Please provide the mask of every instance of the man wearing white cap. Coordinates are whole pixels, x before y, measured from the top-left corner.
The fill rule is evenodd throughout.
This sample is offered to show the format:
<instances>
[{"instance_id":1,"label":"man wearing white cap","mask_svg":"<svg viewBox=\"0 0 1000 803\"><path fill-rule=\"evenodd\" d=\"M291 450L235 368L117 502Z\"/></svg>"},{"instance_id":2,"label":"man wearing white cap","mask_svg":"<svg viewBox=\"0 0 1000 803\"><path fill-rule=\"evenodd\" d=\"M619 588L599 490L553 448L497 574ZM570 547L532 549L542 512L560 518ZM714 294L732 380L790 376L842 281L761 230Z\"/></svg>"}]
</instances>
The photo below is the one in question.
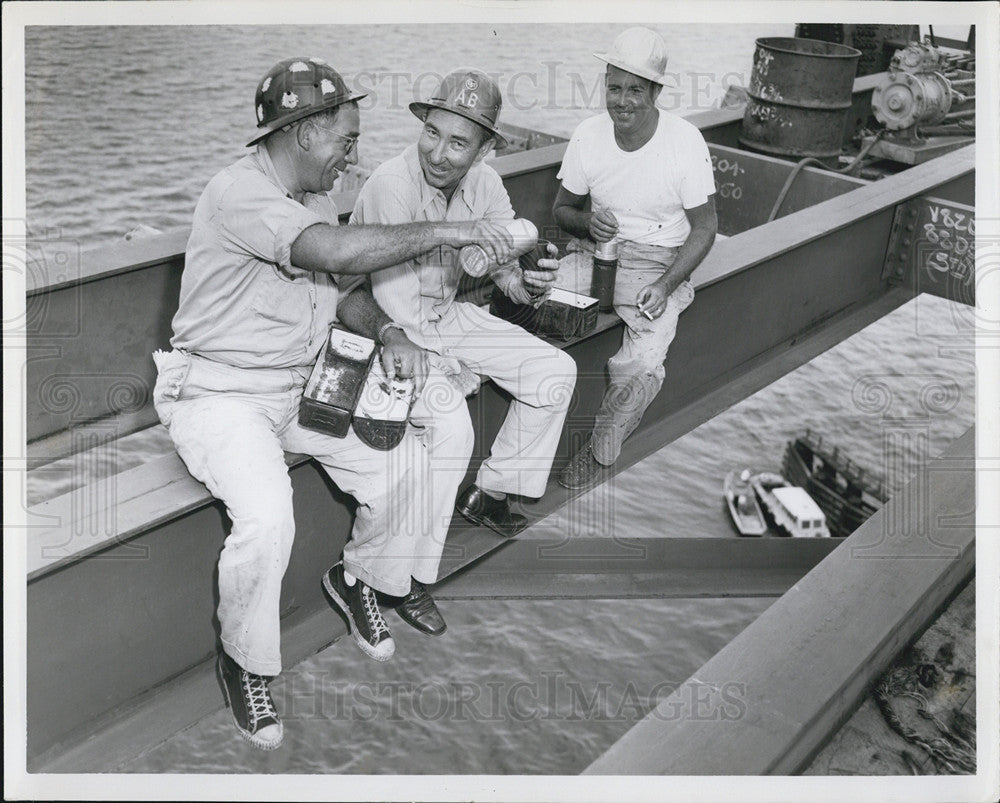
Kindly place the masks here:
<instances>
[{"instance_id":1,"label":"man wearing white cap","mask_svg":"<svg viewBox=\"0 0 1000 803\"><path fill-rule=\"evenodd\" d=\"M614 308L625 324L622 347L608 362L611 381L598 412L592 436L559 476L560 483L569 488L583 488L600 479L620 455L621 447L663 385L665 355L675 334L679 314L693 301L694 291L688 278L710 249L717 231L714 178L708 149L697 127L656 107L655 102L666 79L667 53L662 37L647 28L633 27L618 35L608 53L594 55L608 64L605 77L606 113L587 119L578 126L569 142L558 177L562 183L554 203L554 216L562 229L578 238L569 244L570 253L561 262L557 285L580 292L589 292L594 244L617 240L619 261L614 293ZM591 211L584 210L589 196Z\"/></svg>"},{"instance_id":2,"label":"man wearing white cap","mask_svg":"<svg viewBox=\"0 0 1000 803\"><path fill-rule=\"evenodd\" d=\"M412 341L433 353L427 384L409 419L424 429L431 450L433 491L440 518L449 519L472 452L474 433L460 376L478 382L472 374L489 377L512 397L508 413L474 482L458 495L457 510L466 518L510 538L526 526L527 519L511 509L508 494L539 498L544 492L575 382L577 367L570 356L517 326L493 316L475 304L455 300L462 271L456 249L443 247L370 275L374 297ZM383 224L481 219L506 223L515 219L509 196L497 172L483 162L493 149L506 143L496 124L503 102L496 82L480 70L458 70L446 75L430 100L410 104L410 111L424 123L418 141L374 171L359 194L350 223ZM555 259L541 259L536 270L522 270L517 263L493 263L489 274L499 289L520 304L541 302L554 281ZM436 571L441 544L433 557L428 551L425 572Z\"/></svg>"}]
</instances>

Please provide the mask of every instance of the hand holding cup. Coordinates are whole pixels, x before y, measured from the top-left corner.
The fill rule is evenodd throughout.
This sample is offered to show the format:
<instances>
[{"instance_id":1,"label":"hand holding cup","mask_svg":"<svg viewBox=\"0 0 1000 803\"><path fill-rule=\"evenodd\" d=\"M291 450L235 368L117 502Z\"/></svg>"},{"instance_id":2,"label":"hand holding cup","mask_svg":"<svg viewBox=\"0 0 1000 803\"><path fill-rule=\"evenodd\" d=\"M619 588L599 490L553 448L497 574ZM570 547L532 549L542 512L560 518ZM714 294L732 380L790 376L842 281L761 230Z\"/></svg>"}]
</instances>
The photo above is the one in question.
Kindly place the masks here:
<instances>
[{"instance_id":1,"label":"hand holding cup","mask_svg":"<svg viewBox=\"0 0 1000 803\"><path fill-rule=\"evenodd\" d=\"M520 258L524 287L535 299L541 299L548 295L555 283L559 267L557 246L544 240L539 240L535 246Z\"/></svg>"}]
</instances>

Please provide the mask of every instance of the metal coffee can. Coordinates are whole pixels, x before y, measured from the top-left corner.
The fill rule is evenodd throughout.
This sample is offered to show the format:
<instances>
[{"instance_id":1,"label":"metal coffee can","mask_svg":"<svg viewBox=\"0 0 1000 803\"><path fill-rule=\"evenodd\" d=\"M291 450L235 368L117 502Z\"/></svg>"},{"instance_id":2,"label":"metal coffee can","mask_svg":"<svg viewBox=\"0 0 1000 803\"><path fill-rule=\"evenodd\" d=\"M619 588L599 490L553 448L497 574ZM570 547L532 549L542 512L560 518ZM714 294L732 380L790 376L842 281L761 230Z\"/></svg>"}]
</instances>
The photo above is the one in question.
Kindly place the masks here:
<instances>
[{"instance_id":1,"label":"metal coffee can","mask_svg":"<svg viewBox=\"0 0 1000 803\"><path fill-rule=\"evenodd\" d=\"M598 300L598 307L601 312L612 312L614 307L614 291L616 275L618 264L619 241L615 238L610 241L596 244L593 260L593 269L590 295Z\"/></svg>"},{"instance_id":2,"label":"metal coffee can","mask_svg":"<svg viewBox=\"0 0 1000 803\"><path fill-rule=\"evenodd\" d=\"M459 263L465 272L474 277L480 277L486 274L490 266L490 261L485 251L478 245L472 244L464 247L459 251Z\"/></svg>"}]
</instances>

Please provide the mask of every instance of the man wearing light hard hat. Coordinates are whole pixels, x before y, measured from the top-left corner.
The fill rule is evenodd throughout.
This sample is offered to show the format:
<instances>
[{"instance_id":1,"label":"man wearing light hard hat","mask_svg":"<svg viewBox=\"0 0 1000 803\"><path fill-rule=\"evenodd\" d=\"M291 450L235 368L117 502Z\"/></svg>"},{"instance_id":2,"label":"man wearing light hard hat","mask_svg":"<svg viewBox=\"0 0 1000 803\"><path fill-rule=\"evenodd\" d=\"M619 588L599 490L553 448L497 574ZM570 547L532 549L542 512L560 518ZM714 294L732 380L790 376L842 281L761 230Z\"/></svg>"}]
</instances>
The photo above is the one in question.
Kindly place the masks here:
<instances>
[{"instance_id":1,"label":"man wearing light hard hat","mask_svg":"<svg viewBox=\"0 0 1000 803\"><path fill-rule=\"evenodd\" d=\"M575 362L567 354L513 324L493 316L476 304L455 301L462 270L456 249L442 248L370 275L375 300L404 328L409 339L432 352L431 367L423 398L415 407L410 420L426 429L431 453L434 495L440 518L449 518L473 448L474 434L464 394L478 385L478 376L488 376L513 397L507 415L474 481L457 497L457 508L464 517L509 537L526 527L527 519L511 509L509 494L540 498L544 492L576 378ZM411 221L458 221L482 218L507 223L515 218L509 197L498 173L483 162L493 149L507 144L497 125L502 103L496 82L480 70L450 72L429 100L410 104L410 110L423 122L418 141L375 170L363 187L356 202L352 223L395 224ZM522 270L516 262L492 261L489 274L498 289L519 303L540 303L553 283L557 260L541 258L534 269ZM471 388L462 377L474 380Z\"/></svg>"},{"instance_id":2,"label":"man wearing light hard hat","mask_svg":"<svg viewBox=\"0 0 1000 803\"><path fill-rule=\"evenodd\" d=\"M617 241L618 267L614 291L614 309L625 324L621 349L608 362L610 383L595 420L593 435L559 475L561 485L580 489L600 480L619 456L624 440L634 431L665 379L664 361L681 313L693 300L694 292L689 277L711 248L716 234L715 187L709 152L701 134L693 124L657 108L655 102L666 80L667 53L662 37L647 28L635 27L620 33L607 53L594 55L606 63L605 98L607 113L587 119L577 127L566 150L558 177L562 183L553 206L554 217L562 229L578 238L570 243L568 256L560 262L558 285L588 293L595 244Z\"/></svg>"},{"instance_id":3,"label":"man wearing light hard hat","mask_svg":"<svg viewBox=\"0 0 1000 803\"><path fill-rule=\"evenodd\" d=\"M379 451L350 430L343 439L301 427L297 413L310 372L334 322L380 343L386 375L412 377L418 389L427 375L427 354L377 305L365 287L344 293L353 278L439 248L477 244L496 260L510 259L512 239L504 227L486 220L392 226L338 226L337 210L328 194L341 171L355 162L360 133L359 98L324 60L304 57L281 60L258 82L254 104L257 126L247 156L214 175L197 203L186 253L170 351L153 355L159 372L153 402L188 470L224 503L232 523L218 561L219 676L238 731L252 746L269 751L281 745L284 729L267 684L281 671L280 588L294 539L292 488L283 454L287 451L313 456L339 488L359 501L352 533L341 560L323 576L323 586L347 619L355 640L366 654L379 661L391 658L395 646L374 592L405 598L401 607L426 620L427 593L413 594L413 579L433 581L437 575L422 575L422 549L443 539L448 523L421 516L430 467L425 448L409 430L397 450Z\"/></svg>"}]
</instances>

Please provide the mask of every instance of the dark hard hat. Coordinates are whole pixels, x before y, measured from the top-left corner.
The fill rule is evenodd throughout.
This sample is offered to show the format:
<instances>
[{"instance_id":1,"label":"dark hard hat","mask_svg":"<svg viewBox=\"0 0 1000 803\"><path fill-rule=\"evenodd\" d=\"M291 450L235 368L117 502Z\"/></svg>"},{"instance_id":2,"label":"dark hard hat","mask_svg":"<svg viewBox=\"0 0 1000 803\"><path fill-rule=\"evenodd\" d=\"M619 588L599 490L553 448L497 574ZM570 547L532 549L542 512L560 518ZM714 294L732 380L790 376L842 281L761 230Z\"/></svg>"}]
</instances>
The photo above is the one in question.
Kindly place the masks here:
<instances>
[{"instance_id":1,"label":"dark hard hat","mask_svg":"<svg viewBox=\"0 0 1000 803\"><path fill-rule=\"evenodd\" d=\"M498 150L506 147L508 143L497 127L497 122L502 106L501 93L495 81L481 71L472 69L454 71L446 76L428 101L409 103L409 110L420 119L424 120L431 109L437 108L449 111L469 119L487 129L494 136Z\"/></svg>"},{"instance_id":2,"label":"dark hard hat","mask_svg":"<svg viewBox=\"0 0 1000 803\"><path fill-rule=\"evenodd\" d=\"M276 130L317 112L329 109L364 98L366 94L352 94L340 74L321 59L300 57L283 60L270 69L258 84L255 97L255 108L257 123L257 132L247 145L252 146Z\"/></svg>"}]
</instances>

